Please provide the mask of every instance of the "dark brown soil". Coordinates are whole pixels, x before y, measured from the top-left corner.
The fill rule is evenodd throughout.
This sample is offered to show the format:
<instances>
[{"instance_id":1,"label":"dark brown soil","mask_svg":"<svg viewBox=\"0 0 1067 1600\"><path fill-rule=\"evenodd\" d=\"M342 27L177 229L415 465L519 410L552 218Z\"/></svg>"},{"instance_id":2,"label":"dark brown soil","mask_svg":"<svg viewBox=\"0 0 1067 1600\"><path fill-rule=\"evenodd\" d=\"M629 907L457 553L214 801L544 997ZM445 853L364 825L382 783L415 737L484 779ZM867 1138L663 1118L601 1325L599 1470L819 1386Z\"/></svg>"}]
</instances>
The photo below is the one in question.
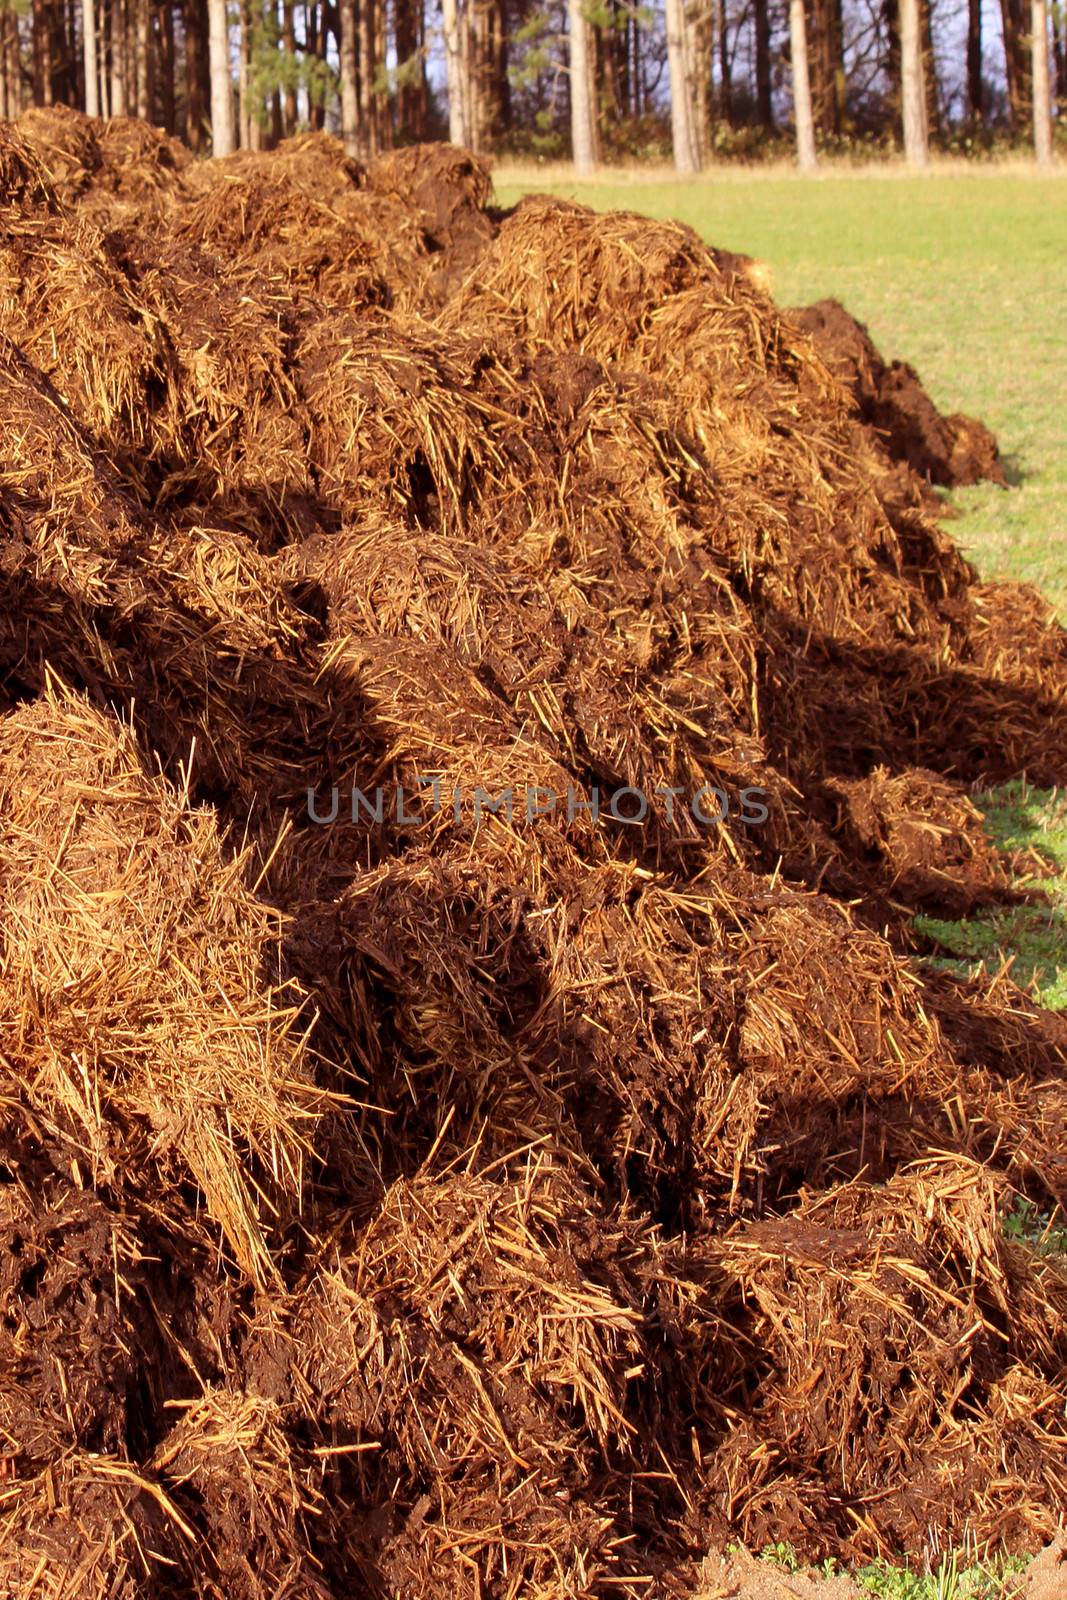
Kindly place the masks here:
<instances>
[{"instance_id":1,"label":"dark brown soil","mask_svg":"<svg viewBox=\"0 0 1067 1600\"><path fill-rule=\"evenodd\" d=\"M981 422L961 414L942 415L927 395L914 368L899 359L886 363L871 341L868 330L834 299L824 299L807 308L795 308L787 314L812 338L822 359L855 398L863 421L878 434L890 459L905 464L937 486L952 487L971 485L986 479L1007 487L995 437Z\"/></svg>"}]
</instances>

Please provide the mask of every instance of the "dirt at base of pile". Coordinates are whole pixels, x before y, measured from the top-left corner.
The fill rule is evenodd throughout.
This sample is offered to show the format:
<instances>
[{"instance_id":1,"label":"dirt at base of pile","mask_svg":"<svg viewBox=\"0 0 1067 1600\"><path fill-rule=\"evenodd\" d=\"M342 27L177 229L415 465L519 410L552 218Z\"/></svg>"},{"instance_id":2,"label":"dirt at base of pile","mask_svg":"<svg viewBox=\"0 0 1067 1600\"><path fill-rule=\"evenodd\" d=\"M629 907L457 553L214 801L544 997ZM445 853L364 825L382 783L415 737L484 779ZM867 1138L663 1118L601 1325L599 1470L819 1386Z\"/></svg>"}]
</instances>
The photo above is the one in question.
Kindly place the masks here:
<instances>
[{"instance_id":1,"label":"dirt at base of pile","mask_svg":"<svg viewBox=\"0 0 1067 1600\"><path fill-rule=\"evenodd\" d=\"M430 145L356 164L325 134L198 165L155 130L57 109L0 129L0 1593L61 1600L266 1600L266 1596L573 1600L726 1595L772 1579L709 1553L788 1538L803 1558L897 1556L960 1544L1032 1554L1051 1541L1067 1510L1067 1271L1002 1233L1018 1194L1047 1210L1067 1198L1067 1026L1001 977L960 981L915 965L912 913L956 914L1014 894L967 791L980 779L1067 780L1067 636L1033 590L981 583L929 512L936 473L996 468L979 428L936 416L851 323L838 370L821 312L809 338L747 263L678 226L537 197L498 213L484 166L466 152Z\"/></svg>"},{"instance_id":2,"label":"dirt at base of pile","mask_svg":"<svg viewBox=\"0 0 1067 1600\"><path fill-rule=\"evenodd\" d=\"M871 340L867 328L834 299L823 299L811 306L790 311L793 321L811 336L822 359L855 398L863 422L877 433L890 460L903 463L938 487L963 487L987 480L1007 488L996 438L982 422L961 413L942 415L926 393L914 368L900 360L885 362Z\"/></svg>"},{"instance_id":3,"label":"dirt at base of pile","mask_svg":"<svg viewBox=\"0 0 1067 1600\"><path fill-rule=\"evenodd\" d=\"M701 1587L694 1600L863 1600L871 1591L843 1573L831 1577L815 1569L788 1571L765 1560L756 1559L742 1548L734 1546L730 1553L708 1558L701 1573ZM1061 1532L1044 1550L1037 1554L1022 1573L1005 1577L1004 1600L1064 1600L1067 1595L1067 1561L1065 1557L1065 1535Z\"/></svg>"}]
</instances>

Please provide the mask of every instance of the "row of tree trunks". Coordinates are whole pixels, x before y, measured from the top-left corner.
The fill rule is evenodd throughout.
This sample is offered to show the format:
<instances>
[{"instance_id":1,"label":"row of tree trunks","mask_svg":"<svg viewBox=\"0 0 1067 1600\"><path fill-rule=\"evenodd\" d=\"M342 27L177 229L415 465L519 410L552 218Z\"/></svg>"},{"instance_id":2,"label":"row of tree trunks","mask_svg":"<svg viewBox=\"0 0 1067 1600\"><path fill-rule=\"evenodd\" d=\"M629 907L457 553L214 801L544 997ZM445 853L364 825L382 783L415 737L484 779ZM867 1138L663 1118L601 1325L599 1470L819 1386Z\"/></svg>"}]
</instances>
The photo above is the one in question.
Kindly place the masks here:
<instances>
[{"instance_id":1,"label":"row of tree trunks","mask_svg":"<svg viewBox=\"0 0 1067 1600\"><path fill-rule=\"evenodd\" d=\"M441 0L448 95L450 139L479 152L484 151L500 125L507 105L507 51L502 0ZM573 61L569 72L573 124L575 100L582 105L583 85L588 82L592 104L594 58L583 13L579 27L578 49L584 49L581 81L576 88ZM575 11L568 5L571 49L575 42ZM595 139L593 161L597 159Z\"/></svg>"},{"instance_id":2,"label":"row of tree trunks","mask_svg":"<svg viewBox=\"0 0 1067 1600\"><path fill-rule=\"evenodd\" d=\"M328 62L340 63L341 133L348 151L366 158L396 141L426 136L430 116L423 0L241 0L238 48L225 0L30 0L22 23L12 0L0 0L0 109L14 115L28 93L37 104L81 103L94 115L135 114L181 130L194 148L257 148L295 130L304 97L310 126L325 126ZM712 140L712 57L718 52L719 117L728 121L745 103L744 120L770 126L773 114L774 41L770 0L665 0L666 55L675 161L680 171L697 172L709 158ZM642 61L642 20L632 0L567 0L569 102L574 156L581 171L592 170L600 159L601 121L639 117L649 110ZM442 0L451 138L482 152L510 125L507 28L523 0ZM1038 160L1050 161L1053 89L1067 90L1067 25L1061 8L1043 0L1001 0L1008 102L1016 129L1032 128ZM800 14L790 0L789 18L798 160L813 164L815 137L832 138L848 128L842 0L801 0ZM883 0L884 49L908 161L923 165L944 113L931 27L932 0ZM976 122L988 111L983 74L982 0L968 0L965 72L966 104ZM735 62L749 48L745 102L732 103Z\"/></svg>"}]
</instances>

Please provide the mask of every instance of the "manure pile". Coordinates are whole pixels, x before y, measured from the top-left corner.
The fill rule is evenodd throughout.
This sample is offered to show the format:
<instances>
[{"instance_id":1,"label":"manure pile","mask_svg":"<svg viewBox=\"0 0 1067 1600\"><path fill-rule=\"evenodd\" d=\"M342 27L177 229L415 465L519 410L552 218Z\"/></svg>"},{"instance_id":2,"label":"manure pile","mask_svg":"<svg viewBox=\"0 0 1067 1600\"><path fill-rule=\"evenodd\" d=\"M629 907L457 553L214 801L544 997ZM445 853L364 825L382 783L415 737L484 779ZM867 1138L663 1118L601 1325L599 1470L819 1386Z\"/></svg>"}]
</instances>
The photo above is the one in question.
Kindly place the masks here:
<instances>
[{"instance_id":1,"label":"manure pile","mask_svg":"<svg viewBox=\"0 0 1067 1600\"><path fill-rule=\"evenodd\" d=\"M199 166L152 128L51 110L0 128L0 903L0 1595L50 1600L714 1595L705 1558L731 1538L857 1558L962 1541L1027 1552L1050 1538L1067 1507L1067 1273L1001 1232L1013 1191L1049 1208L1067 1192L1066 1026L1001 977L962 982L910 962L914 910L964 911L1012 893L966 792L977 779L1067 780L1066 637L1035 592L981 583L938 524L930 485L997 472L995 444L976 422L941 416L838 307L781 314L739 258L707 250L688 229L539 198L495 212L485 170L462 151L426 146L357 166L325 135Z\"/></svg>"}]
</instances>

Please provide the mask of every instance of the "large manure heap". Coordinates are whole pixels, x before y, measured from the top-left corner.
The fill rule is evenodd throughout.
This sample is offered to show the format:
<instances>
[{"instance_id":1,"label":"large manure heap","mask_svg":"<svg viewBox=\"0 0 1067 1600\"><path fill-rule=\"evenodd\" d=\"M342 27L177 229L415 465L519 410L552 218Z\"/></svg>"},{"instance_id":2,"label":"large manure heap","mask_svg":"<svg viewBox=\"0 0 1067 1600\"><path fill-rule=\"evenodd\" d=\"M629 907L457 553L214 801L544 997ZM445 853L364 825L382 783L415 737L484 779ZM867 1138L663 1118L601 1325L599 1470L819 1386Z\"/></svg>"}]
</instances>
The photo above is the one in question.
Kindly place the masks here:
<instances>
[{"instance_id":1,"label":"large manure heap","mask_svg":"<svg viewBox=\"0 0 1067 1600\"><path fill-rule=\"evenodd\" d=\"M700 1596L706 1555L729 1539L856 1557L961 1541L1027 1552L1048 1540L1067 1507L1067 1274L1001 1231L1013 1191L1047 1208L1067 1191L1066 1026L1001 977L963 982L912 962L915 909L958 913L1011 893L967 790L978 779L1067 777L1066 636L1035 592L981 583L941 528L931 485L997 472L994 444L977 423L938 416L905 367L888 366L839 307L782 314L744 266L679 227L538 198L495 212L486 171L462 151L426 146L357 166L326 136L197 166L152 128L51 110L0 128L0 1107L0 1593L51 1600L337 1600L350 1596Z\"/></svg>"}]
</instances>

